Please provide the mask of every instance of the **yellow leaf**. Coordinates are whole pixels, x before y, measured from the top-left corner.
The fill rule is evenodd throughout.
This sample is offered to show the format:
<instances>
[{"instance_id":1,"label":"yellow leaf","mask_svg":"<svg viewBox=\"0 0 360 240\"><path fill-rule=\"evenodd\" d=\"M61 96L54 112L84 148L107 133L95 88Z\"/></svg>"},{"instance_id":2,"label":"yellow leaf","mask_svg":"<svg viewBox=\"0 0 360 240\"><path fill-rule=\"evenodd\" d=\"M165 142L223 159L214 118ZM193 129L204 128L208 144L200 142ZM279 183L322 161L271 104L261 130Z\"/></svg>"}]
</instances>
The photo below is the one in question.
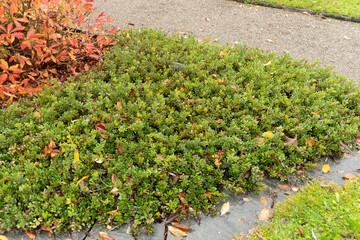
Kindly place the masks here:
<instances>
[{"instance_id":1,"label":"yellow leaf","mask_svg":"<svg viewBox=\"0 0 360 240\"><path fill-rule=\"evenodd\" d=\"M76 162L79 162L80 158L79 160L79 152L76 150L74 153L74 158Z\"/></svg>"},{"instance_id":2,"label":"yellow leaf","mask_svg":"<svg viewBox=\"0 0 360 240\"><path fill-rule=\"evenodd\" d=\"M329 164L326 164L322 166L322 170L324 173L328 173L330 171L330 167Z\"/></svg>"},{"instance_id":3,"label":"yellow leaf","mask_svg":"<svg viewBox=\"0 0 360 240\"><path fill-rule=\"evenodd\" d=\"M3 235L0 235L0 240L8 240L8 238Z\"/></svg>"},{"instance_id":4,"label":"yellow leaf","mask_svg":"<svg viewBox=\"0 0 360 240\"><path fill-rule=\"evenodd\" d=\"M90 177L90 175L87 175L81 178L81 179L77 181L77 185L78 185L84 180Z\"/></svg>"},{"instance_id":5,"label":"yellow leaf","mask_svg":"<svg viewBox=\"0 0 360 240\"><path fill-rule=\"evenodd\" d=\"M270 131L266 131L268 132L265 132L261 135L264 137L273 138L274 136L274 134Z\"/></svg>"},{"instance_id":6,"label":"yellow leaf","mask_svg":"<svg viewBox=\"0 0 360 240\"><path fill-rule=\"evenodd\" d=\"M350 180L356 178L356 175L352 174L347 174L345 175L341 178L348 180Z\"/></svg>"},{"instance_id":7,"label":"yellow leaf","mask_svg":"<svg viewBox=\"0 0 360 240\"><path fill-rule=\"evenodd\" d=\"M184 230L171 226L168 226L168 230L175 236L179 237L183 237L187 236L188 232Z\"/></svg>"},{"instance_id":8,"label":"yellow leaf","mask_svg":"<svg viewBox=\"0 0 360 240\"><path fill-rule=\"evenodd\" d=\"M230 208L230 202L229 201L227 202L222 205L221 212L221 216L227 214L229 212Z\"/></svg>"},{"instance_id":9,"label":"yellow leaf","mask_svg":"<svg viewBox=\"0 0 360 240\"><path fill-rule=\"evenodd\" d=\"M306 146L307 145L309 145L311 147L316 145L317 144L315 140L311 139L305 139Z\"/></svg>"},{"instance_id":10,"label":"yellow leaf","mask_svg":"<svg viewBox=\"0 0 360 240\"><path fill-rule=\"evenodd\" d=\"M107 214L114 215L115 214L120 215L122 214L116 211L118 210L113 210L115 211L111 211L107 212Z\"/></svg>"}]
</instances>

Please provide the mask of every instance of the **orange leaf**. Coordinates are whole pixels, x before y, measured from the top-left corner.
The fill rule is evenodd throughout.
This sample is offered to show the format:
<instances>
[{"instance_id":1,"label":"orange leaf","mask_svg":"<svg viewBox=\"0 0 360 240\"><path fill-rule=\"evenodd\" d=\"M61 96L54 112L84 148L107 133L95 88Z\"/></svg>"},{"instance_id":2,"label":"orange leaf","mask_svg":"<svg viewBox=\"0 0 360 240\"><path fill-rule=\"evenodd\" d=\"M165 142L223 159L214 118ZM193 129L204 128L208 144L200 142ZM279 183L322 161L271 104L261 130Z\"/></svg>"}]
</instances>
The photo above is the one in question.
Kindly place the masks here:
<instances>
[{"instance_id":1,"label":"orange leaf","mask_svg":"<svg viewBox=\"0 0 360 240\"><path fill-rule=\"evenodd\" d=\"M317 144L315 140L311 139L305 139L306 146L307 145L309 145L311 147L316 145Z\"/></svg>"},{"instance_id":2,"label":"orange leaf","mask_svg":"<svg viewBox=\"0 0 360 240\"><path fill-rule=\"evenodd\" d=\"M261 203L266 206L267 204L268 206L268 203L266 199L262 196L260 198Z\"/></svg>"},{"instance_id":3,"label":"orange leaf","mask_svg":"<svg viewBox=\"0 0 360 240\"><path fill-rule=\"evenodd\" d=\"M274 214L270 213L270 207L268 208L266 208L262 210L261 211L258 216L258 219L261 220L269 220L274 216L272 215Z\"/></svg>"},{"instance_id":4,"label":"orange leaf","mask_svg":"<svg viewBox=\"0 0 360 240\"><path fill-rule=\"evenodd\" d=\"M255 229L254 230L257 236L261 239L263 239L263 237L261 233Z\"/></svg>"},{"instance_id":5,"label":"orange leaf","mask_svg":"<svg viewBox=\"0 0 360 240\"><path fill-rule=\"evenodd\" d=\"M298 228L298 232L301 237L305 237L304 234L303 230L299 227Z\"/></svg>"},{"instance_id":6,"label":"orange leaf","mask_svg":"<svg viewBox=\"0 0 360 240\"><path fill-rule=\"evenodd\" d=\"M51 232L49 233L53 233L52 229L50 227L46 226L41 226L41 230Z\"/></svg>"},{"instance_id":7,"label":"orange leaf","mask_svg":"<svg viewBox=\"0 0 360 240\"><path fill-rule=\"evenodd\" d=\"M26 231L27 236L31 239L34 240L36 236L34 236L36 235L30 232L31 231Z\"/></svg>"},{"instance_id":8,"label":"orange leaf","mask_svg":"<svg viewBox=\"0 0 360 240\"><path fill-rule=\"evenodd\" d=\"M107 233L103 232L99 232L99 235L98 233L100 240L116 240L114 238L109 236Z\"/></svg>"},{"instance_id":9,"label":"orange leaf","mask_svg":"<svg viewBox=\"0 0 360 240\"><path fill-rule=\"evenodd\" d=\"M286 185L276 184L282 189L290 190L292 188L290 186L285 184Z\"/></svg>"},{"instance_id":10,"label":"orange leaf","mask_svg":"<svg viewBox=\"0 0 360 240\"><path fill-rule=\"evenodd\" d=\"M174 222L171 222L171 224L175 227L185 231L193 231L193 229L185 225Z\"/></svg>"},{"instance_id":11,"label":"orange leaf","mask_svg":"<svg viewBox=\"0 0 360 240\"><path fill-rule=\"evenodd\" d=\"M34 34L32 35L31 35L30 39L37 38L41 38L45 37L45 34Z\"/></svg>"},{"instance_id":12,"label":"orange leaf","mask_svg":"<svg viewBox=\"0 0 360 240\"><path fill-rule=\"evenodd\" d=\"M347 174L341 177L344 179L349 180L356 178L356 175L352 174Z\"/></svg>"},{"instance_id":13,"label":"orange leaf","mask_svg":"<svg viewBox=\"0 0 360 240\"><path fill-rule=\"evenodd\" d=\"M187 236L188 232L178 228L172 226L168 226L168 230L175 236L179 237L183 237Z\"/></svg>"}]
</instances>

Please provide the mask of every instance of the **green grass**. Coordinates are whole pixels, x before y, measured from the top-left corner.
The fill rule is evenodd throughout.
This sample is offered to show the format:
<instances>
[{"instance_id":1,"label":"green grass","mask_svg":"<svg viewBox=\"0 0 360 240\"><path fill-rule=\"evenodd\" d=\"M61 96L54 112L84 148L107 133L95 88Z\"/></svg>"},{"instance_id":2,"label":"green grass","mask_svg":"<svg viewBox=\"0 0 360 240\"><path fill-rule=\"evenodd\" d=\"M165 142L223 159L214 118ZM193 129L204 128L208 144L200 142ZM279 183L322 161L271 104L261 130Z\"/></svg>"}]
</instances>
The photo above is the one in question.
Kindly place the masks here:
<instances>
[{"instance_id":1,"label":"green grass","mask_svg":"<svg viewBox=\"0 0 360 240\"><path fill-rule=\"evenodd\" d=\"M360 90L356 83L332 73L330 68L319 68L319 64L308 64L285 55L278 57L273 54L265 54L259 49L240 46L231 47L199 42L192 37L167 37L165 33L144 29L140 31L125 31L117 38L118 44L102 59L99 67L79 77L72 82L46 89L40 94L13 104L0 111L0 229L9 230L18 228L33 229L48 225L56 230L78 230L91 225L96 221L104 224L119 225L129 222L137 234L142 226L151 232L153 223L173 214L195 216L201 212L215 213L215 204L224 199L221 189L225 187L237 192L257 190L262 187L258 183L265 175L285 179L288 174L312 167L318 157L331 154L341 154L343 150L340 143L351 145L358 134L360 107Z\"/></svg>"},{"instance_id":2,"label":"green grass","mask_svg":"<svg viewBox=\"0 0 360 240\"><path fill-rule=\"evenodd\" d=\"M335 15L345 16L349 17L360 18L360 1L356 0L259 0L249 1L245 0L245 1L242 0L240 1L249 3L251 2L255 3L260 2L265 3L285 6L305 9L315 11L321 13L327 13Z\"/></svg>"},{"instance_id":3,"label":"green grass","mask_svg":"<svg viewBox=\"0 0 360 240\"><path fill-rule=\"evenodd\" d=\"M275 240L292 239L314 239L313 234L318 240L325 239L330 239L334 240L341 239L360 239L360 176L345 183L344 188L332 183L323 182L321 183L317 182L309 185L303 189L297 194L287 199L276 208L274 218L267 224L257 230L262 235L263 239ZM248 240L260 239L255 232ZM304 237L301 237L299 233L302 230ZM320 187L326 185L330 187Z\"/></svg>"}]
</instances>

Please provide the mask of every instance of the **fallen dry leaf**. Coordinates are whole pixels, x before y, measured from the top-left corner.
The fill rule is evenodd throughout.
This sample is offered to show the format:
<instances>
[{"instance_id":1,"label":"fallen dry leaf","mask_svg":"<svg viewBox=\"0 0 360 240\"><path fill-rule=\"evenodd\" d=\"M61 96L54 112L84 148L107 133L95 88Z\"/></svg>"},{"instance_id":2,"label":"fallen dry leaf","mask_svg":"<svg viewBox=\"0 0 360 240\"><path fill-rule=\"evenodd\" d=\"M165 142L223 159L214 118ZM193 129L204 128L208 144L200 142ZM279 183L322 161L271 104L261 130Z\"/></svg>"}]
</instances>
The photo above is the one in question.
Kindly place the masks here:
<instances>
[{"instance_id":1,"label":"fallen dry leaf","mask_svg":"<svg viewBox=\"0 0 360 240\"><path fill-rule=\"evenodd\" d=\"M347 153L343 153L345 154L343 156L347 158L351 157L351 155Z\"/></svg>"},{"instance_id":2,"label":"fallen dry leaf","mask_svg":"<svg viewBox=\"0 0 360 240\"><path fill-rule=\"evenodd\" d=\"M290 186L285 184L286 185L276 184L282 189L290 190L292 188Z\"/></svg>"},{"instance_id":3,"label":"fallen dry leaf","mask_svg":"<svg viewBox=\"0 0 360 240\"><path fill-rule=\"evenodd\" d=\"M253 139L255 139L260 143L264 143L264 139L262 137L258 136Z\"/></svg>"},{"instance_id":4,"label":"fallen dry leaf","mask_svg":"<svg viewBox=\"0 0 360 240\"><path fill-rule=\"evenodd\" d=\"M291 195L291 193L289 192L284 192L284 195Z\"/></svg>"},{"instance_id":5,"label":"fallen dry leaf","mask_svg":"<svg viewBox=\"0 0 360 240\"><path fill-rule=\"evenodd\" d=\"M261 220L269 220L273 217L273 213L270 213L270 207L268 208L266 208L262 210L261 211L258 216L258 219Z\"/></svg>"},{"instance_id":6,"label":"fallen dry leaf","mask_svg":"<svg viewBox=\"0 0 360 240\"><path fill-rule=\"evenodd\" d=\"M41 226L41 230L51 232L49 233L53 233L52 229L50 227L46 226Z\"/></svg>"},{"instance_id":7,"label":"fallen dry leaf","mask_svg":"<svg viewBox=\"0 0 360 240\"><path fill-rule=\"evenodd\" d=\"M77 181L77 185L79 185L81 182L90 177L90 175L87 175L81 178L81 179Z\"/></svg>"},{"instance_id":8,"label":"fallen dry leaf","mask_svg":"<svg viewBox=\"0 0 360 240\"><path fill-rule=\"evenodd\" d=\"M117 195L119 193L119 189L115 187L109 192L112 194Z\"/></svg>"},{"instance_id":9,"label":"fallen dry leaf","mask_svg":"<svg viewBox=\"0 0 360 240\"><path fill-rule=\"evenodd\" d=\"M121 145L119 143L117 146L117 150L120 155L123 154L123 149Z\"/></svg>"},{"instance_id":10,"label":"fallen dry leaf","mask_svg":"<svg viewBox=\"0 0 360 240\"><path fill-rule=\"evenodd\" d=\"M266 206L267 204L268 206L268 203L266 199L262 196L260 198L261 203Z\"/></svg>"},{"instance_id":11,"label":"fallen dry leaf","mask_svg":"<svg viewBox=\"0 0 360 240\"><path fill-rule=\"evenodd\" d=\"M263 237L261 233L255 229L254 230L254 231L259 238L262 239L263 239Z\"/></svg>"},{"instance_id":12,"label":"fallen dry leaf","mask_svg":"<svg viewBox=\"0 0 360 240\"><path fill-rule=\"evenodd\" d=\"M109 236L107 233L103 232L99 232L99 235L98 233L100 240L116 240L114 238Z\"/></svg>"},{"instance_id":13,"label":"fallen dry leaf","mask_svg":"<svg viewBox=\"0 0 360 240\"><path fill-rule=\"evenodd\" d=\"M156 156L160 159L164 161L165 159L165 157L164 156L160 154L156 154Z\"/></svg>"},{"instance_id":14,"label":"fallen dry leaf","mask_svg":"<svg viewBox=\"0 0 360 240\"><path fill-rule=\"evenodd\" d=\"M315 140L311 139L305 139L305 144L310 146L311 147L315 146L317 144Z\"/></svg>"},{"instance_id":15,"label":"fallen dry leaf","mask_svg":"<svg viewBox=\"0 0 360 240\"><path fill-rule=\"evenodd\" d=\"M26 231L27 236L31 239L34 240L36 236L34 236L36 235L30 232L31 231Z\"/></svg>"},{"instance_id":16,"label":"fallen dry leaf","mask_svg":"<svg viewBox=\"0 0 360 240\"><path fill-rule=\"evenodd\" d=\"M328 173L330 170L330 165L328 164L326 164L322 166L322 170L324 173Z\"/></svg>"},{"instance_id":17,"label":"fallen dry leaf","mask_svg":"<svg viewBox=\"0 0 360 240\"><path fill-rule=\"evenodd\" d=\"M99 123L95 125L95 129L97 130L101 133L103 133L106 129L106 127L104 123Z\"/></svg>"},{"instance_id":18,"label":"fallen dry leaf","mask_svg":"<svg viewBox=\"0 0 360 240\"><path fill-rule=\"evenodd\" d=\"M193 231L193 229L186 225L180 224L175 222L171 222L171 224L175 227L185 231Z\"/></svg>"},{"instance_id":19,"label":"fallen dry leaf","mask_svg":"<svg viewBox=\"0 0 360 240\"><path fill-rule=\"evenodd\" d=\"M121 102L119 102L121 101L117 102L116 106L119 112L120 111L121 112L123 107L122 106Z\"/></svg>"},{"instance_id":20,"label":"fallen dry leaf","mask_svg":"<svg viewBox=\"0 0 360 240\"><path fill-rule=\"evenodd\" d=\"M168 226L168 230L175 236L179 237L183 237L187 236L188 232L178 228L172 226Z\"/></svg>"},{"instance_id":21,"label":"fallen dry leaf","mask_svg":"<svg viewBox=\"0 0 360 240\"><path fill-rule=\"evenodd\" d=\"M111 179L112 183L117 183L118 182L118 178L116 174L112 174L112 175Z\"/></svg>"},{"instance_id":22,"label":"fallen dry leaf","mask_svg":"<svg viewBox=\"0 0 360 240\"><path fill-rule=\"evenodd\" d=\"M79 152L76 150L74 153L74 160L78 163L80 159L79 158Z\"/></svg>"},{"instance_id":23,"label":"fallen dry leaf","mask_svg":"<svg viewBox=\"0 0 360 240\"><path fill-rule=\"evenodd\" d=\"M356 178L356 175L352 174L347 174L341 177L344 179L349 180Z\"/></svg>"},{"instance_id":24,"label":"fallen dry leaf","mask_svg":"<svg viewBox=\"0 0 360 240\"><path fill-rule=\"evenodd\" d=\"M298 228L298 232L301 237L305 237L304 234L303 230L299 227Z\"/></svg>"},{"instance_id":25,"label":"fallen dry leaf","mask_svg":"<svg viewBox=\"0 0 360 240\"><path fill-rule=\"evenodd\" d=\"M244 196L243 201L248 202L252 201L251 200L247 198L245 198Z\"/></svg>"},{"instance_id":26,"label":"fallen dry leaf","mask_svg":"<svg viewBox=\"0 0 360 240\"><path fill-rule=\"evenodd\" d=\"M225 203L224 203L221 208L221 216L222 216L228 213L230 209L230 202L229 201Z\"/></svg>"},{"instance_id":27,"label":"fallen dry leaf","mask_svg":"<svg viewBox=\"0 0 360 240\"><path fill-rule=\"evenodd\" d=\"M295 138L290 138L286 136L285 137L286 142L284 143L284 147L293 146L298 146L297 136L296 134Z\"/></svg>"},{"instance_id":28,"label":"fallen dry leaf","mask_svg":"<svg viewBox=\"0 0 360 240\"><path fill-rule=\"evenodd\" d=\"M240 222L245 223L245 221L244 220L240 218L240 219L237 220Z\"/></svg>"},{"instance_id":29,"label":"fallen dry leaf","mask_svg":"<svg viewBox=\"0 0 360 240\"><path fill-rule=\"evenodd\" d=\"M10 240L8 238L3 235L0 235L0 240Z\"/></svg>"},{"instance_id":30,"label":"fallen dry leaf","mask_svg":"<svg viewBox=\"0 0 360 240\"><path fill-rule=\"evenodd\" d=\"M300 190L300 188L298 187L292 187L292 189L291 187L292 191L296 192Z\"/></svg>"}]
</instances>

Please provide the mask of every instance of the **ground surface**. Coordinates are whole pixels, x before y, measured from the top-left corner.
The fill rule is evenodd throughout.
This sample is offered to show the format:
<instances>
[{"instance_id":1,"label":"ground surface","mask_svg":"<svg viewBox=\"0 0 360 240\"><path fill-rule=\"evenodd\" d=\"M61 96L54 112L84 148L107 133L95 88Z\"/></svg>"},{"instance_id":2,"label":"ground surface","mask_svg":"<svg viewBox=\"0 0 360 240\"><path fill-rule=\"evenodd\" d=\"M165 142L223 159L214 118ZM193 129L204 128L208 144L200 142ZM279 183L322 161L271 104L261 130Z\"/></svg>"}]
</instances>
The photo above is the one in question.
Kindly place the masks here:
<instances>
[{"instance_id":1,"label":"ground surface","mask_svg":"<svg viewBox=\"0 0 360 240\"><path fill-rule=\"evenodd\" d=\"M318 59L325 65L336 65L335 71L348 77L360 83L360 24L316 17L277 9L250 6L225 0L104 0L98 0L97 6L99 12L103 12L115 18L113 25L123 28L142 27L156 28L169 32L181 32L187 34L192 34L199 38L210 37L214 40L218 38L220 43L227 43L231 44L240 39L242 43L262 48L266 51L275 51L278 55L287 50L293 58L306 59L311 62ZM195 230L188 235L187 239L202 239L213 240L231 239L234 233L246 232L257 225L257 216L264 207L259 200L260 196L252 193L248 195L230 196L230 214L223 216L203 217L199 226L193 220L191 225ZM326 176L327 180L333 180L342 184L341 176L347 173L357 174L356 169L360 168L360 156L357 154L349 158L342 159L339 165L331 161L331 171ZM102 229L116 239L133 239L125 232L128 227L124 226L111 232L106 229ZM142 235L137 239L162 239L164 228L163 224L157 224L155 233L150 236ZM30 239L25 235L20 235L9 237L11 239ZM277 186L275 181L266 182L275 191ZM73 239L84 239L85 234L73 235ZM278 199L284 198L283 189L279 189ZM90 233L95 236L101 229L96 228ZM48 239L46 235L36 236L36 239ZM56 239L66 239L67 235L56 236ZM313 176L324 175L318 171L313 173ZM249 198L251 202L244 202L243 197ZM169 234L168 239L179 239ZM245 222L238 221L241 217ZM268 197L264 191L263 196ZM319 163L320 168L323 163Z\"/></svg>"},{"instance_id":2,"label":"ground surface","mask_svg":"<svg viewBox=\"0 0 360 240\"><path fill-rule=\"evenodd\" d=\"M335 71L346 76L360 83L360 24L327 18L323 19L313 16L271 8L257 7L226 0L151 0L98 0L97 6L99 11L116 18L112 25L124 28L134 28L146 27L157 28L169 32L181 32L201 38L211 37L213 39L219 39L221 43L227 43L231 44L240 39L242 43L262 48L266 51L275 51L278 55L287 50L293 58L306 59L312 62L318 59L325 65L331 65L336 66ZM135 24L133 26L127 23Z\"/></svg>"}]
</instances>

